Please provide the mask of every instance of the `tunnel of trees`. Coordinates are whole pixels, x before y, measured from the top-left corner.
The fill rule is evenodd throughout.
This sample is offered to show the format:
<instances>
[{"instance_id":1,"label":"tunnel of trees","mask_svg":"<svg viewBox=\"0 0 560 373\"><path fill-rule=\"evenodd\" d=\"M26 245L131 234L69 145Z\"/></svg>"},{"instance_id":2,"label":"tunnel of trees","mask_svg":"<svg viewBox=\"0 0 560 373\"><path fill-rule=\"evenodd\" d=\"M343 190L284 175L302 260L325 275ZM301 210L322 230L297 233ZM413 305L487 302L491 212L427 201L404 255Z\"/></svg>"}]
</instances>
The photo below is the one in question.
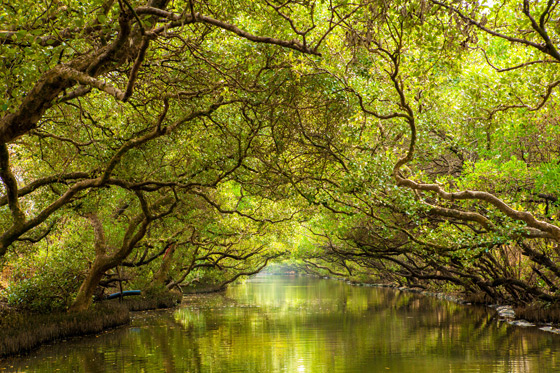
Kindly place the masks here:
<instances>
[{"instance_id":1,"label":"tunnel of trees","mask_svg":"<svg viewBox=\"0 0 560 373\"><path fill-rule=\"evenodd\" d=\"M0 99L0 285L2 297L12 305L33 309L86 310L105 288L124 280L128 288L180 289L202 283L218 289L244 275L255 274L272 261L287 260L309 272L355 280L458 291L477 301L551 304L560 300L560 127L558 109L560 14L557 0L450 1L446 0L271 0L256 1L170 0L47 0L43 2L3 2L0 12L0 71L3 93Z\"/></svg>"}]
</instances>

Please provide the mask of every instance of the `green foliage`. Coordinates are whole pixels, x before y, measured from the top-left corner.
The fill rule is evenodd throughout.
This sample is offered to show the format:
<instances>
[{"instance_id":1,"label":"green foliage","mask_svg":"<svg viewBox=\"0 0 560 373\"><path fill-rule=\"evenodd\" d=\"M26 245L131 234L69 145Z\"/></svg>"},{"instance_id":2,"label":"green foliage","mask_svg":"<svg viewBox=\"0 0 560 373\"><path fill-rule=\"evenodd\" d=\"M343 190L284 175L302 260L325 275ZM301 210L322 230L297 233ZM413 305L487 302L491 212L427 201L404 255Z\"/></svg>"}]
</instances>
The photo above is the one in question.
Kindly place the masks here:
<instances>
[{"instance_id":1,"label":"green foliage","mask_svg":"<svg viewBox=\"0 0 560 373\"><path fill-rule=\"evenodd\" d=\"M457 183L457 188L462 189L491 190L499 192L503 192L512 191L514 194L517 190L524 189L531 189L532 179L532 173L528 168L526 163L512 155L509 160L503 161L499 158L492 160L483 160L473 163L466 163L462 177Z\"/></svg>"},{"instance_id":2,"label":"green foliage","mask_svg":"<svg viewBox=\"0 0 560 373\"><path fill-rule=\"evenodd\" d=\"M0 77L6 92L0 99L1 130L8 128L8 165L18 188L4 174L0 211L1 249L9 249L7 268L16 268L6 294L11 304L30 309L61 309L66 307L91 264L111 258L102 269L110 277L124 260L128 264L124 272L131 287L155 289L154 276L169 284L178 279L214 286L260 267L265 261L291 250L294 258L316 260L334 271L398 282L424 276L430 286L442 286L438 266L464 272L462 287L474 286L466 273L503 262L503 277L528 280L527 257L540 258L519 246L519 238L544 238L527 231L527 222L480 198L453 198L433 192L438 186L447 192L479 190L500 198L514 210L557 226L560 170L557 87L559 76L551 49L534 48L543 37L514 2L480 4L474 0L450 4L455 10L428 1L400 0L386 2L287 2L281 6L261 1L164 3L171 16L148 14L143 0L129 3L140 13L128 14L128 3L66 0L58 3L10 4L0 11ZM557 9L544 18L552 43L558 43ZM515 43L474 26L466 16L506 34L521 37ZM551 267L530 281L555 288L545 280L559 273ZM29 114L29 129L16 135L23 122L8 124L18 114ZM150 43L143 58L140 52L143 29L149 31ZM533 14L548 11L543 1L530 3ZM432 266L435 272L421 276L414 272ZM133 92L126 100L109 90ZM191 4L201 16L189 21ZM175 251L169 264L164 260L171 246ZM30 229L18 219L19 207ZM73 77L58 73L65 66ZM423 191L410 185L432 185ZM530 245L549 248L549 242ZM16 199L8 202L8 188ZM31 105L21 106L29 96ZM515 277L506 268L516 268Z\"/></svg>"},{"instance_id":3,"label":"green foliage","mask_svg":"<svg viewBox=\"0 0 560 373\"><path fill-rule=\"evenodd\" d=\"M53 254L43 258L36 256L34 260L26 260L21 262L13 271L10 283L4 294L8 304L17 308L41 313L58 312L63 311L68 307L76 293L84 276L82 269L83 259L72 250L56 250ZM36 264L41 262L40 267Z\"/></svg>"}]
</instances>

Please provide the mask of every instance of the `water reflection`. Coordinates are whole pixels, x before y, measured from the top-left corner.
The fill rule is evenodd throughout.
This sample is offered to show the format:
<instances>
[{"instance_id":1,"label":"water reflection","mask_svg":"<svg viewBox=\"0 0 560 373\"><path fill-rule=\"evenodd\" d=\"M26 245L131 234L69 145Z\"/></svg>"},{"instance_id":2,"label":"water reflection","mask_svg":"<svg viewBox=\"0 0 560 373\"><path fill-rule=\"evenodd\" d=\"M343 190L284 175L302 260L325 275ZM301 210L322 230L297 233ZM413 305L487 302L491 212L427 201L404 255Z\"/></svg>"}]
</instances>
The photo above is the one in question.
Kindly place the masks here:
<instances>
[{"instance_id":1,"label":"water reflection","mask_svg":"<svg viewBox=\"0 0 560 373\"><path fill-rule=\"evenodd\" d=\"M499 323L483 308L465 307L426 297L384 289L353 287L340 282L305 278L256 277L247 283L230 288L227 293L206 296L175 311L143 313L137 315L131 326L93 337L83 338L43 348L27 358L11 359L0 363L0 368L8 371L147 372L428 372L544 372L560 370L559 352L560 337L533 329L524 329Z\"/></svg>"}]
</instances>

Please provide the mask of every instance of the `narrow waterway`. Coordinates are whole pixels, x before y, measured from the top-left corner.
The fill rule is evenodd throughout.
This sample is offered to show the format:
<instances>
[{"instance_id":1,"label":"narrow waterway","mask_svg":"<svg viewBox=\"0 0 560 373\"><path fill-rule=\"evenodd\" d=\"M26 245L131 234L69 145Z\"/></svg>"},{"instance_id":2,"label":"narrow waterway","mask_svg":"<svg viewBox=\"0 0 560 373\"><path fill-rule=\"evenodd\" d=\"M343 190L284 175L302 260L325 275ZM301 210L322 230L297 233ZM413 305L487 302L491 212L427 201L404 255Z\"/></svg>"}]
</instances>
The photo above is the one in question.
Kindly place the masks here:
<instances>
[{"instance_id":1,"label":"narrow waterway","mask_svg":"<svg viewBox=\"0 0 560 373\"><path fill-rule=\"evenodd\" d=\"M429 297L386 289L351 286L342 282L301 277L260 276L231 287L226 293L207 295L197 299L187 298L185 304L177 310L139 313L135 315L132 325L95 336L74 339L42 348L23 358L14 358L0 362L0 371L37 372L357 372L549 372L560 371L560 336L533 328L525 329L498 322L493 312L482 307L462 306Z\"/></svg>"}]
</instances>

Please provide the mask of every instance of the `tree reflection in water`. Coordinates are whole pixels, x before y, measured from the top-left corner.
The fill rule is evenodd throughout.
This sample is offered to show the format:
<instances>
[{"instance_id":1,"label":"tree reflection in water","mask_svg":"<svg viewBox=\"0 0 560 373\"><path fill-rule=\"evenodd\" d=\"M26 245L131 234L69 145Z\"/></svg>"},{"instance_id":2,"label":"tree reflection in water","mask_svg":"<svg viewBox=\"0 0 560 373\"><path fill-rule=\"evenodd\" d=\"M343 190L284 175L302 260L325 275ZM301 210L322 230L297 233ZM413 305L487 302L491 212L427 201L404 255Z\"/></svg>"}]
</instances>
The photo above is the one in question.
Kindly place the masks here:
<instances>
[{"instance_id":1,"label":"tree reflection in water","mask_svg":"<svg viewBox=\"0 0 560 373\"><path fill-rule=\"evenodd\" d=\"M381 371L414 372L524 372L551 371L559 369L560 336L498 323L491 311L478 307L467 307L419 295L384 289L351 286L340 282L307 278L271 277L255 277L246 283L231 287L226 294L215 294L187 298L187 303L179 310L143 313L136 315L132 325L94 337L83 338L45 347L28 357L4 361L0 367L8 370L25 371L137 372L143 370L147 372L373 372Z\"/></svg>"}]
</instances>

